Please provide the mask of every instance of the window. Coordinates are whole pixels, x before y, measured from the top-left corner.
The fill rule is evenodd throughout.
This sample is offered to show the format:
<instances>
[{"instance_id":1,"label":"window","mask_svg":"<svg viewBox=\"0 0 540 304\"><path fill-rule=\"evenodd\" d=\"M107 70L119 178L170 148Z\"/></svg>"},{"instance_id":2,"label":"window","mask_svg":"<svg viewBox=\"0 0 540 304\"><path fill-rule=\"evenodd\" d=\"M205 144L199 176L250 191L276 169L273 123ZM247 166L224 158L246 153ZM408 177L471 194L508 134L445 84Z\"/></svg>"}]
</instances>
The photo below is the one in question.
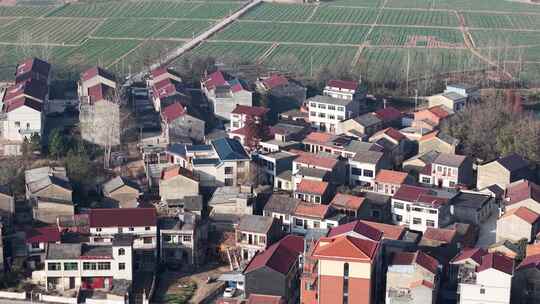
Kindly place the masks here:
<instances>
[{"instance_id":1,"label":"window","mask_svg":"<svg viewBox=\"0 0 540 304\"><path fill-rule=\"evenodd\" d=\"M245 167L245 163L247 162L237 162L237 168L244 168Z\"/></svg>"},{"instance_id":2,"label":"window","mask_svg":"<svg viewBox=\"0 0 540 304\"><path fill-rule=\"evenodd\" d=\"M326 116L326 114L324 113L319 113L318 117L319 116L321 118L325 118Z\"/></svg>"},{"instance_id":3,"label":"window","mask_svg":"<svg viewBox=\"0 0 540 304\"><path fill-rule=\"evenodd\" d=\"M480 289L480 294L485 294L485 289L483 288Z\"/></svg>"},{"instance_id":4,"label":"window","mask_svg":"<svg viewBox=\"0 0 540 304\"><path fill-rule=\"evenodd\" d=\"M313 111L311 111L310 114L310 116L315 117L317 116L317 113Z\"/></svg>"},{"instance_id":5,"label":"window","mask_svg":"<svg viewBox=\"0 0 540 304\"><path fill-rule=\"evenodd\" d=\"M456 183L452 181L449 182L449 187L455 187Z\"/></svg>"},{"instance_id":6,"label":"window","mask_svg":"<svg viewBox=\"0 0 540 304\"><path fill-rule=\"evenodd\" d=\"M110 262L98 262L97 265L98 263L97 267L98 265L98 270L110 270L111 268Z\"/></svg>"},{"instance_id":7,"label":"window","mask_svg":"<svg viewBox=\"0 0 540 304\"><path fill-rule=\"evenodd\" d=\"M346 109L344 107L340 106L336 108L338 109L337 110L342 112Z\"/></svg>"},{"instance_id":8,"label":"window","mask_svg":"<svg viewBox=\"0 0 540 304\"><path fill-rule=\"evenodd\" d=\"M65 271L74 270L78 270L78 263L76 262L68 262L64 263L64 269Z\"/></svg>"},{"instance_id":9,"label":"window","mask_svg":"<svg viewBox=\"0 0 540 304\"><path fill-rule=\"evenodd\" d=\"M125 270L125 263L119 263L118 266L119 270Z\"/></svg>"},{"instance_id":10,"label":"window","mask_svg":"<svg viewBox=\"0 0 540 304\"><path fill-rule=\"evenodd\" d=\"M438 213L437 210L432 209L429 209L426 211L430 214L437 214Z\"/></svg>"},{"instance_id":11,"label":"window","mask_svg":"<svg viewBox=\"0 0 540 304\"><path fill-rule=\"evenodd\" d=\"M373 176L374 172L372 170L368 170L364 169L364 176L367 177L373 177L374 175Z\"/></svg>"},{"instance_id":12,"label":"window","mask_svg":"<svg viewBox=\"0 0 540 304\"><path fill-rule=\"evenodd\" d=\"M394 202L394 208L399 209L404 209L404 204L400 202Z\"/></svg>"},{"instance_id":13,"label":"window","mask_svg":"<svg viewBox=\"0 0 540 304\"><path fill-rule=\"evenodd\" d=\"M94 262L83 262L83 270L97 270L97 264Z\"/></svg>"},{"instance_id":14,"label":"window","mask_svg":"<svg viewBox=\"0 0 540 304\"><path fill-rule=\"evenodd\" d=\"M349 276L349 265L348 263L344 263L344 272L343 276L346 278L350 277Z\"/></svg>"},{"instance_id":15,"label":"window","mask_svg":"<svg viewBox=\"0 0 540 304\"><path fill-rule=\"evenodd\" d=\"M151 227L145 227L145 231L150 231L151 229Z\"/></svg>"},{"instance_id":16,"label":"window","mask_svg":"<svg viewBox=\"0 0 540 304\"><path fill-rule=\"evenodd\" d=\"M349 265L348 263L344 263L343 270L343 304L348 304L348 299L349 281Z\"/></svg>"},{"instance_id":17,"label":"window","mask_svg":"<svg viewBox=\"0 0 540 304\"><path fill-rule=\"evenodd\" d=\"M259 236L259 243L264 244L266 243L266 237L264 236Z\"/></svg>"},{"instance_id":18,"label":"window","mask_svg":"<svg viewBox=\"0 0 540 304\"><path fill-rule=\"evenodd\" d=\"M233 186L233 179L231 178L225 178L224 181L225 186Z\"/></svg>"},{"instance_id":19,"label":"window","mask_svg":"<svg viewBox=\"0 0 540 304\"><path fill-rule=\"evenodd\" d=\"M437 166L437 171L440 172L442 171L442 167L441 166Z\"/></svg>"},{"instance_id":20,"label":"window","mask_svg":"<svg viewBox=\"0 0 540 304\"><path fill-rule=\"evenodd\" d=\"M333 105L328 105L327 109L328 107L328 110L335 110L335 106Z\"/></svg>"},{"instance_id":21,"label":"window","mask_svg":"<svg viewBox=\"0 0 540 304\"><path fill-rule=\"evenodd\" d=\"M413 207L412 210L418 212L422 212L423 210L423 208L417 207Z\"/></svg>"},{"instance_id":22,"label":"window","mask_svg":"<svg viewBox=\"0 0 540 304\"><path fill-rule=\"evenodd\" d=\"M328 118L332 120L336 119L335 118L335 116L333 115L329 115L329 117Z\"/></svg>"},{"instance_id":23,"label":"window","mask_svg":"<svg viewBox=\"0 0 540 304\"><path fill-rule=\"evenodd\" d=\"M185 242L191 242L192 238L191 235L183 235L182 237L182 241Z\"/></svg>"},{"instance_id":24,"label":"window","mask_svg":"<svg viewBox=\"0 0 540 304\"><path fill-rule=\"evenodd\" d=\"M301 219L296 218L295 221L295 226L302 227L303 225L303 220Z\"/></svg>"},{"instance_id":25,"label":"window","mask_svg":"<svg viewBox=\"0 0 540 304\"><path fill-rule=\"evenodd\" d=\"M132 232L134 231L134 227L129 227L129 229L128 230Z\"/></svg>"},{"instance_id":26,"label":"window","mask_svg":"<svg viewBox=\"0 0 540 304\"><path fill-rule=\"evenodd\" d=\"M20 123L21 122L17 121L13 124L15 124L15 127L20 127Z\"/></svg>"},{"instance_id":27,"label":"window","mask_svg":"<svg viewBox=\"0 0 540 304\"><path fill-rule=\"evenodd\" d=\"M152 244L153 242L153 241L152 237L144 237L143 239L143 243L146 244Z\"/></svg>"},{"instance_id":28,"label":"window","mask_svg":"<svg viewBox=\"0 0 540 304\"><path fill-rule=\"evenodd\" d=\"M421 182L426 184L430 184L431 182L431 178L429 177L422 177L422 178Z\"/></svg>"},{"instance_id":29,"label":"window","mask_svg":"<svg viewBox=\"0 0 540 304\"><path fill-rule=\"evenodd\" d=\"M50 271L60 271L61 269L61 263L48 263L48 265L47 269Z\"/></svg>"},{"instance_id":30,"label":"window","mask_svg":"<svg viewBox=\"0 0 540 304\"><path fill-rule=\"evenodd\" d=\"M123 248L119 248L118 251L118 255L121 256L125 255L125 249Z\"/></svg>"},{"instance_id":31,"label":"window","mask_svg":"<svg viewBox=\"0 0 540 304\"><path fill-rule=\"evenodd\" d=\"M313 223L313 227L316 228L320 228L320 222L318 221L314 221Z\"/></svg>"},{"instance_id":32,"label":"window","mask_svg":"<svg viewBox=\"0 0 540 304\"><path fill-rule=\"evenodd\" d=\"M362 169L358 168L353 168L355 167L351 168L351 174L361 176L362 174Z\"/></svg>"},{"instance_id":33,"label":"window","mask_svg":"<svg viewBox=\"0 0 540 304\"><path fill-rule=\"evenodd\" d=\"M435 227L435 222L432 220L426 220L426 226L429 227Z\"/></svg>"},{"instance_id":34,"label":"window","mask_svg":"<svg viewBox=\"0 0 540 304\"><path fill-rule=\"evenodd\" d=\"M32 248L33 249L39 249L40 248L39 243L33 243L31 244Z\"/></svg>"},{"instance_id":35,"label":"window","mask_svg":"<svg viewBox=\"0 0 540 304\"><path fill-rule=\"evenodd\" d=\"M337 118L337 120L341 121L344 120L344 116L340 115L338 115Z\"/></svg>"},{"instance_id":36,"label":"window","mask_svg":"<svg viewBox=\"0 0 540 304\"><path fill-rule=\"evenodd\" d=\"M233 174L233 167L225 167L224 171L226 175L227 174Z\"/></svg>"},{"instance_id":37,"label":"window","mask_svg":"<svg viewBox=\"0 0 540 304\"><path fill-rule=\"evenodd\" d=\"M317 196L315 196L315 203L321 203L321 197Z\"/></svg>"},{"instance_id":38,"label":"window","mask_svg":"<svg viewBox=\"0 0 540 304\"><path fill-rule=\"evenodd\" d=\"M395 215L395 220L398 222L402 222L403 220L403 219L402 215Z\"/></svg>"},{"instance_id":39,"label":"window","mask_svg":"<svg viewBox=\"0 0 540 304\"><path fill-rule=\"evenodd\" d=\"M326 105L322 104L320 104L317 106L321 109L326 109Z\"/></svg>"},{"instance_id":40,"label":"window","mask_svg":"<svg viewBox=\"0 0 540 304\"><path fill-rule=\"evenodd\" d=\"M310 107L317 107L317 104L312 102L311 104L310 102Z\"/></svg>"},{"instance_id":41,"label":"window","mask_svg":"<svg viewBox=\"0 0 540 304\"><path fill-rule=\"evenodd\" d=\"M418 225L422 224L422 219L418 218L413 218L413 224Z\"/></svg>"},{"instance_id":42,"label":"window","mask_svg":"<svg viewBox=\"0 0 540 304\"><path fill-rule=\"evenodd\" d=\"M96 232L100 232L103 230L100 228L96 228Z\"/></svg>"}]
</instances>

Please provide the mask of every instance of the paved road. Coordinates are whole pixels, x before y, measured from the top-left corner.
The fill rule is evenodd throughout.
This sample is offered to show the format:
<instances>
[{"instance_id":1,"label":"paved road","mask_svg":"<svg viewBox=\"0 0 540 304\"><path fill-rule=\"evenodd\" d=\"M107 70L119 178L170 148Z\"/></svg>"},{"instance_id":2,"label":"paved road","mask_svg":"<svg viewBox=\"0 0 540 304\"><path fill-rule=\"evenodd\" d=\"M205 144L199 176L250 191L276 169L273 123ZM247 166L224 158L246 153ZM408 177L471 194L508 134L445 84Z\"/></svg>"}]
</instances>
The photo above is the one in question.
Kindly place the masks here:
<instances>
[{"instance_id":1,"label":"paved road","mask_svg":"<svg viewBox=\"0 0 540 304\"><path fill-rule=\"evenodd\" d=\"M260 4L264 0L253 0L247 4L231 15L222 20L213 26L209 29L197 36L180 47L172 51L165 56L164 62L170 62L196 46L240 17L252 8ZM136 74L131 77L131 81L136 81L141 80L146 71L143 71L137 74ZM150 66L150 70L160 67L163 64L160 62L156 62Z\"/></svg>"}]
</instances>

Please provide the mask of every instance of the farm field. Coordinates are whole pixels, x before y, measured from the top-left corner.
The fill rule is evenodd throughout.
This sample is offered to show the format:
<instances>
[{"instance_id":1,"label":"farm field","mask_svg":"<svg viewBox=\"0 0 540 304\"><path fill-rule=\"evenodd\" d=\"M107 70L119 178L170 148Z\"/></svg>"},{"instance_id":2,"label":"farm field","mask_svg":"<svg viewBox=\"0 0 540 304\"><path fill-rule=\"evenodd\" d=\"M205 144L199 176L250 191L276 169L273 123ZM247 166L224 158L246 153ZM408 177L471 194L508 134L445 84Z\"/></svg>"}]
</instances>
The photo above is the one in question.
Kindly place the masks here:
<instances>
[{"instance_id":1,"label":"farm field","mask_svg":"<svg viewBox=\"0 0 540 304\"><path fill-rule=\"evenodd\" d=\"M330 0L316 3L295 4L261 3L189 52L186 56L201 55L225 59L229 57L251 62L256 61L271 65L283 64L288 61L299 66L300 70L310 74L328 65L338 62L348 62L352 67L360 67L366 71L366 78L383 79L392 75L400 75L404 58L409 60L412 77L420 77L415 69L422 70L429 64L442 74L463 69L487 68L495 62L512 65L518 60L530 66L522 69L521 77L538 76L536 66L540 65L540 6L503 0ZM45 1L46 5L25 5L0 8L0 78L10 77L18 56L45 56L54 64L83 68L99 64L123 74L133 73L159 58L166 52L182 45L246 4L249 0L119 0L115 1L87 1L62 5L55 1Z\"/></svg>"}]
</instances>

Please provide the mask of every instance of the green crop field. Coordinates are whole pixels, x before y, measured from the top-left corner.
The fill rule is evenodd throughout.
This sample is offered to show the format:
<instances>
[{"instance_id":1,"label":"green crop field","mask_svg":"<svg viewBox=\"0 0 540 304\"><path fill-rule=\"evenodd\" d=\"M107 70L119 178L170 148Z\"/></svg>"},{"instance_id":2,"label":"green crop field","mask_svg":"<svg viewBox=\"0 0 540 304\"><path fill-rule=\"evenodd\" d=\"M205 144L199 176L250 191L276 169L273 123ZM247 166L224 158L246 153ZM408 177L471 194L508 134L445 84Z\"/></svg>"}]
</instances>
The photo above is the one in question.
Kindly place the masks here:
<instances>
[{"instance_id":1,"label":"green crop field","mask_svg":"<svg viewBox=\"0 0 540 304\"><path fill-rule=\"evenodd\" d=\"M269 65L291 62L307 73L338 62L347 62L364 70L366 78L383 79L389 75L402 75L403 61L406 57L412 70L408 76L420 77L415 69L424 70L430 65L441 74L462 69L486 68L493 61L510 66L520 62L520 78L538 75L536 67L540 65L540 6L506 0L330 0L322 2L295 4L261 3L188 52L185 56L213 56L224 61L229 57L249 62L257 61ZM81 68L99 64L123 74L133 73L180 46L244 6L250 0L142 0L86 1L68 4L58 4L63 1L42 1L26 0L26 5L0 8L0 77L5 80L6 69L11 69L19 59L32 54L49 59L53 64Z\"/></svg>"}]
</instances>

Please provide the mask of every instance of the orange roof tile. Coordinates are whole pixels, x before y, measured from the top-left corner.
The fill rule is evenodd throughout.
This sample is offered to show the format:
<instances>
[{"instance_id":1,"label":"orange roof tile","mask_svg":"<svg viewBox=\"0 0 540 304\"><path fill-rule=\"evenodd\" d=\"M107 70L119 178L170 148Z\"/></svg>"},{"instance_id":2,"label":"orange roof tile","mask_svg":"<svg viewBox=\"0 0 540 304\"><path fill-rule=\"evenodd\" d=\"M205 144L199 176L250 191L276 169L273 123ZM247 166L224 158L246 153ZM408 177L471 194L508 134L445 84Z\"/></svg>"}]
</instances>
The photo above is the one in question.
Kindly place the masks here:
<instances>
[{"instance_id":1,"label":"orange roof tile","mask_svg":"<svg viewBox=\"0 0 540 304\"><path fill-rule=\"evenodd\" d=\"M324 219L325 218L327 213L328 213L329 206L327 205L317 204L311 203L299 202L295 210L294 214L298 216L302 216L320 219Z\"/></svg>"},{"instance_id":2,"label":"orange roof tile","mask_svg":"<svg viewBox=\"0 0 540 304\"><path fill-rule=\"evenodd\" d=\"M306 193L310 193L314 194L323 195L326 191L327 190L329 185L327 182L312 180L306 179L302 179L298 186L297 187L297 192Z\"/></svg>"},{"instance_id":3,"label":"orange roof tile","mask_svg":"<svg viewBox=\"0 0 540 304\"><path fill-rule=\"evenodd\" d=\"M346 194L338 193L333 199L330 204L331 205L338 208L344 208L354 210L359 210L365 199L366 198Z\"/></svg>"},{"instance_id":4,"label":"orange roof tile","mask_svg":"<svg viewBox=\"0 0 540 304\"><path fill-rule=\"evenodd\" d=\"M441 119L448 117L450 114L445 110L444 110L442 106L436 106L426 109Z\"/></svg>"},{"instance_id":5,"label":"orange roof tile","mask_svg":"<svg viewBox=\"0 0 540 304\"><path fill-rule=\"evenodd\" d=\"M332 169L334 168L338 161L337 159L326 157L321 156L310 153L301 153L299 157L294 160L295 162L323 168ZM294 153L298 153L296 152L291 152Z\"/></svg>"},{"instance_id":6,"label":"orange roof tile","mask_svg":"<svg viewBox=\"0 0 540 304\"><path fill-rule=\"evenodd\" d=\"M384 129L375 133L372 137L384 134L396 141L399 142L407 137L399 131L391 127L388 128Z\"/></svg>"},{"instance_id":7,"label":"orange roof tile","mask_svg":"<svg viewBox=\"0 0 540 304\"><path fill-rule=\"evenodd\" d=\"M505 218L514 215L526 221L527 223L532 224L536 222L539 219L540 215L526 207L522 206L521 207L509 210L500 218Z\"/></svg>"},{"instance_id":8,"label":"orange roof tile","mask_svg":"<svg viewBox=\"0 0 540 304\"><path fill-rule=\"evenodd\" d=\"M336 136L330 133L320 132L312 132L306 136L305 141L318 143L325 144L332 140L332 139Z\"/></svg>"},{"instance_id":9,"label":"orange roof tile","mask_svg":"<svg viewBox=\"0 0 540 304\"><path fill-rule=\"evenodd\" d=\"M181 175L191 179L197 181L197 179L192 172L178 165L177 165L163 169L162 173L161 174L161 180L165 180Z\"/></svg>"},{"instance_id":10,"label":"orange roof tile","mask_svg":"<svg viewBox=\"0 0 540 304\"><path fill-rule=\"evenodd\" d=\"M323 258L343 260L359 260L372 262L377 252L378 244L380 243L374 241L347 236L338 236L330 238L326 237L322 238L318 241L314 250L313 255L316 258Z\"/></svg>"},{"instance_id":11,"label":"orange roof tile","mask_svg":"<svg viewBox=\"0 0 540 304\"><path fill-rule=\"evenodd\" d=\"M375 222L363 220L360 221L363 222L363 223L382 232L383 234L383 238L397 240L401 239L402 236L405 230L406 229L402 226L387 224Z\"/></svg>"},{"instance_id":12,"label":"orange roof tile","mask_svg":"<svg viewBox=\"0 0 540 304\"><path fill-rule=\"evenodd\" d=\"M457 233L458 232L454 229L448 229L438 228L428 227L424 233L422 238L429 239L427 240L432 240L444 242L448 244L452 243Z\"/></svg>"},{"instance_id":13,"label":"orange roof tile","mask_svg":"<svg viewBox=\"0 0 540 304\"><path fill-rule=\"evenodd\" d=\"M278 304L285 303L282 297L280 296L269 295L257 294L250 294L247 304Z\"/></svg>"},{"instance_id":14,"label":"orange roof tile","mask_svg":"<svg viewBox=\"0 0 540 304\"><path fill-rule=\"evenodd\" d=\"M383 183L402 184L404 183L408 175L408 173L404 172L389 170L383 169L377 173L375 180L377 182Z\"/></svg>"}]
</instances>

